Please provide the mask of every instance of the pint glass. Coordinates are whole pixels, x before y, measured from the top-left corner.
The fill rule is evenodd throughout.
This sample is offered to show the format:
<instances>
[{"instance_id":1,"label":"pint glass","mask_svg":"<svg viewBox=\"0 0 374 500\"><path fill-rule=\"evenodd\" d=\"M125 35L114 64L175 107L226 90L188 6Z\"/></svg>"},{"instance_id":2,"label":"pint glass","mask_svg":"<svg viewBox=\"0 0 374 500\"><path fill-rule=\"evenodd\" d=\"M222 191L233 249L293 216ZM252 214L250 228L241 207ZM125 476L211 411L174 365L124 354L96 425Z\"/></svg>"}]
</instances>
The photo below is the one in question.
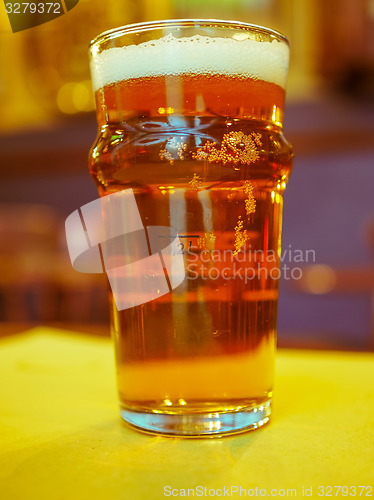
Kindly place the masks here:
<instances>
[{"instance_id":1,"label":"pint glass","mask_svg":"<svg viewBox=\"0 0 374 500\"><path fill-rule=\"evenodd\" d=\"M210 20L170 20L126 26L100 35L90 44L91 70L97 106L98 135L90 154L90 170L102 198L122 191L133 195L146 235L148 257L135 261L130 254L140 241L135 232L127 235L128 246L120 249L134 266L131 279L118 291L110 290L111 330L115 345L118 392L121 415L126 422L142 431L181 436L218 436L258 428L269 421L273 386L283 193L291 170L292 150L281 131L289 53L288 40L278 32L245 23ZM153 268L148 263L157 252L159 265ZM167 288L151 285L155 277L160 278ZM133 280L142 284L141 295Z\"/></svg>"}]
</instances>

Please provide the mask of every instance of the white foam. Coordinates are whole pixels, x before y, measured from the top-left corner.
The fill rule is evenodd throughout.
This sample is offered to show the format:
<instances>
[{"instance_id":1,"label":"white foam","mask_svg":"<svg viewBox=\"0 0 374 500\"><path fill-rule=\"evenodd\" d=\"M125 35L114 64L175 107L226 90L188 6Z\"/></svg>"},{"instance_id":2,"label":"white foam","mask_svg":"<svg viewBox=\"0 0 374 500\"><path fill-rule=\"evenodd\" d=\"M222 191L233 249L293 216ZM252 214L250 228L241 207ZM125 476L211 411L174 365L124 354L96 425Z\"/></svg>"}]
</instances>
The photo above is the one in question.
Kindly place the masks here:
<instances>
[{"instance_id":1,"label":"white foam","mask_svg":"<svg viewBox=\"0 0 374 500\"><path fill-rule=\"evenodd\" d=\"M227 38L209 37L197 35L189 38L176 38L171 34L158 40L120 48L110 48L95 56L91 62L91 72L95 91L109 84L128 79L149 76L186 74L186 73L203 74L224 74L230 76L240 76L260 79L277 84L284 88L288 71L289 49L286 44L275 39L271 42L257 41L249 38L238 40Z\"/></svg>"}]
</instances>

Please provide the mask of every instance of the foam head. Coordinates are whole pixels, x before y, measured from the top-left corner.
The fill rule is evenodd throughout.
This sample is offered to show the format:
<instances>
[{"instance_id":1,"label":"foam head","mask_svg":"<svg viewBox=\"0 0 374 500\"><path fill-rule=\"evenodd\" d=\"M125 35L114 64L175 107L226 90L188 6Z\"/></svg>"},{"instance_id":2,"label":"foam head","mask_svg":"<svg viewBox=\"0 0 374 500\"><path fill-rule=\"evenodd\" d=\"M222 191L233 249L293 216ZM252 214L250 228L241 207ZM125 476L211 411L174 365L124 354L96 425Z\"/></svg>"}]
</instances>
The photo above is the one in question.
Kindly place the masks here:
<instances>
[{"instance_id":1,"label":"foam head","mask_svg":"<svg viewBox=\"0 0 374 500\"><path fill-rule=\"evenodd\" d=\"M237 39L216 37L198 36L177 38L170 34L158 40L117 48L111 48L95 55L91 62L91 72L95 92L106 85L124 80L145 77L164 75L197 74L219 74L264 80L285 87L288 69L289 49L287 44L276 39L269 41L259 41L249 38L244 34Z\"/></svg>"}]
</instances>

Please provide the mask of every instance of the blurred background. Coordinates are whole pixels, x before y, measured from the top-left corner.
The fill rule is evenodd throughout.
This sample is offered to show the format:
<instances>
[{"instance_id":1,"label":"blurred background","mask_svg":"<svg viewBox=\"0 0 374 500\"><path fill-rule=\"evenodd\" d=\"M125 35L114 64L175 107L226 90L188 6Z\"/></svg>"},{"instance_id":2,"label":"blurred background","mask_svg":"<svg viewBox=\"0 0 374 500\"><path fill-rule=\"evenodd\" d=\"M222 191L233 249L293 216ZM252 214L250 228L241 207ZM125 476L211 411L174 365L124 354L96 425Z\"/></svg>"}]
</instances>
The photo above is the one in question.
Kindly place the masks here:
<instances>
[{"instance_id":1,"label":"blurred background","mask_svg":"<svg viewBox=\"0 0 374 500\"><path fill-rule=\"evenodd\" d=\"M97 198L97 192L88 172L87 155L97 133L87 54L88 42L102 31L130 23L170 18L202 18L233 19L262 25L281 31L290 39L292 54L285 117L285 133L295 149L294 170L285 194L283 249L315 251L315 259L291 264L302 269L302 279L281 282L279 310L279 345L293 347L368 350L374 347L374 0L105 0L81 0L70 12L46 24L12 34L4 3L0 4L0 322L0 332L7 334L38 324L62 325L67 328L108 335L107 287L104 275L82 275L72 269L67 251L64 233L64 221L67 215L82 205Z\"/></svg>"}]
</instances>

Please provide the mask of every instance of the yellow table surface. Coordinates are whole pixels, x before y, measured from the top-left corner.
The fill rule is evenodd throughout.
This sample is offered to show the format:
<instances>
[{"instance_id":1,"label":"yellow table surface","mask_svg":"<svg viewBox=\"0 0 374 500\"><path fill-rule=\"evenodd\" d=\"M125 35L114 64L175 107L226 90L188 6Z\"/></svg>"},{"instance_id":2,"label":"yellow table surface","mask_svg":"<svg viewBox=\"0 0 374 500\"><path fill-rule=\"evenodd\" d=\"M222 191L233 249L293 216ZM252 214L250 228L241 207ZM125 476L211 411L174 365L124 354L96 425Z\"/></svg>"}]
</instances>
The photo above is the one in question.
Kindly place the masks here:
<instances>
[{"instance_id":1,"label":"yellow table surface","mask_svg":"<svg viewBox=\"0 0 374 500\"><path fill-rule=\"evenodd\" d=\"M321 486L374 486L374 354L279 350L278 355L273 417L270 424L254 432L218 439L183 439L144 435L122 425L117 408L112 347L109 339L95 338L41 327L0 341L0 498L6 500L49 499L113 499L146 500L183 497L183 492L191 498L238 498L268 496L303 497L303 488L315 498L320 498ZM343 497L336 487L331 496ZM367 498L368 488L362 491L361 498Z\"/></svg>"}]
</instances>

